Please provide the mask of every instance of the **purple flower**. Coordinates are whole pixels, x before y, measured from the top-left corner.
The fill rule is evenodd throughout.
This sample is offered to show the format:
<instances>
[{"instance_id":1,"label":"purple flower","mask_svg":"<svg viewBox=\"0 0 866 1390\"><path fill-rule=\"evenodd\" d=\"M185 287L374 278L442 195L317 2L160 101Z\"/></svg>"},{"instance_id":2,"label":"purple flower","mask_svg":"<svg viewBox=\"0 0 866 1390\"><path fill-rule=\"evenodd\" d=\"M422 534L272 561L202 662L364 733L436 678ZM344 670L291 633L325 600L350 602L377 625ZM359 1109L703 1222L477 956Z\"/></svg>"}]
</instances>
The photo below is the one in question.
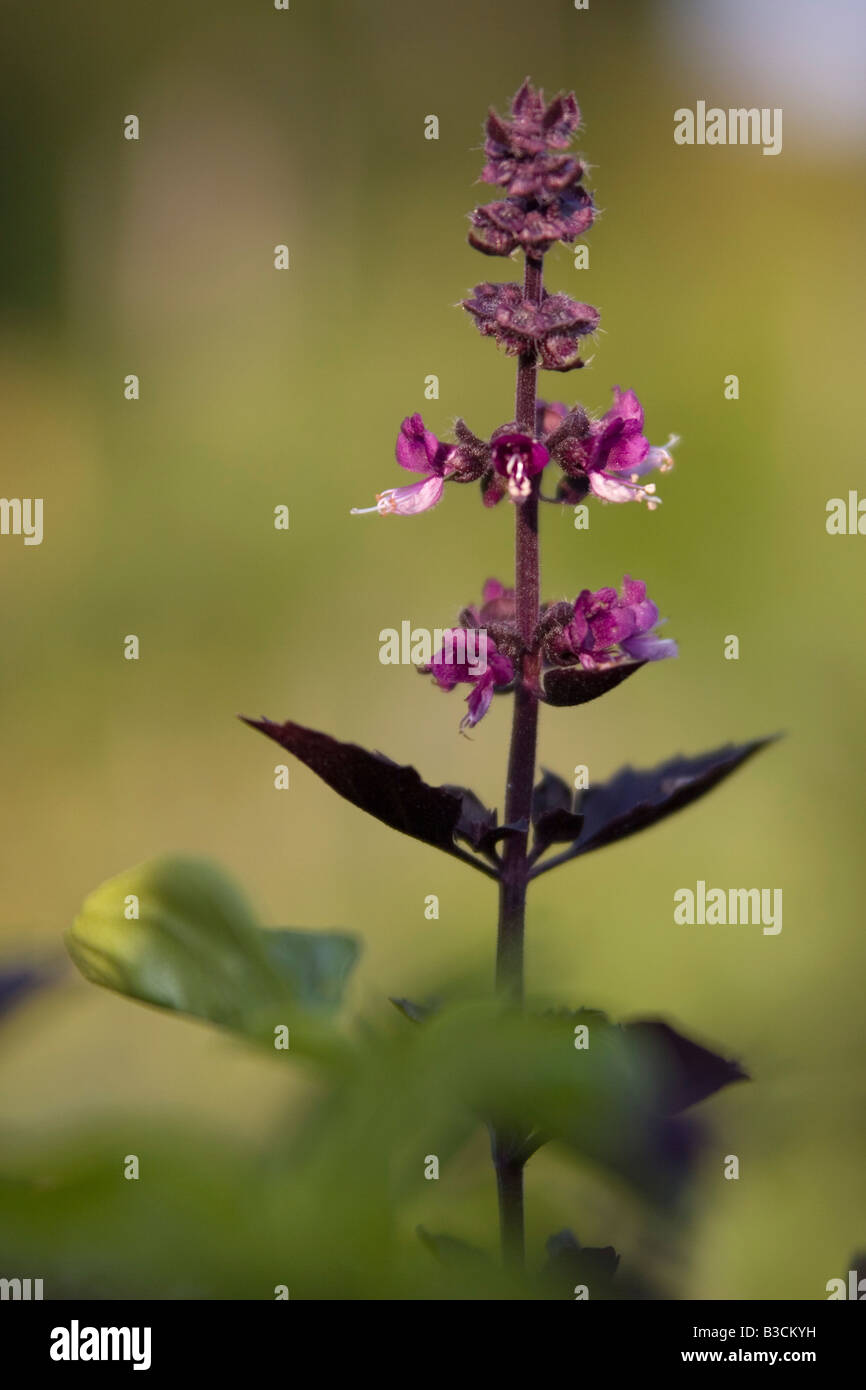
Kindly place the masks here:
<instances>
[{"instance_id":1,"label":"purple flower","mask_svg":"<svg viewBox=\"0 0 866 1390\"><path fill-rule=\"evenodd\" d=\"M431 509L441 500L446 478L458 471L463 461L460 451L456 446L444 444L425 428L421 415L417 413L403 421L396 447L396 459L405 470L426 475L411 485L387 489L377 495L376 507L364 509L352 508L352 514L366 514L370 513L412 515Z\"/></svg>"},{"instance_id":2,"label":"purple flower","mask_svg":"<svg viewBox=\"0 0 866 1390\"><path fill-rule=\"evenodd\" d=\"M543 445L521 433L509 433L497 437L492 447L492 462L495 473L506 481L508 494L514 502L521 502L529 495L533 478L542 472L549 460L548 451Z\"/></svg>"},{"instance_id":3,"label":"purple flower","mask_svg":"<svg viewBox=\"0 0 866 1390\"><path fill-rule=\"evenodd\" d=\"M468 711L461 721L461 729L475 726L489 709L495 689L509 685L514 679L514 670L511 660L499 651L494 641L483 628L471 629L462 628L447 629L443 634L443 647L434 656L429 667L423 668L431 674L441 689L451 691L457 684L468 683L472 687L466 701Z\"/></svg>"},{"instance_id":4,"label":"purple flower","mask_svg":"<svg viewBox=\"0 0 866 1390\"><path fill-rule=\"evenodd\" d=\"M567 501L589 490L606 502L643 501L653 511L661 501L655 495L655 483L642 484L640 480L653 469L667 471L674 466L669 451L678 441L673 435L664 447L651 447L643 434L644 411L634 391L614 387L614 405L600 421L590 421L580 408L570 412L560 404L543 405L540 412L543 423L541 434L551 455L562 467L567 476L560 493Z\"/></svg>"},{"instance_id":5,"label":"purple flower","mask_svg":"<svg viewBox=\"0 0 866 1390\"><path fill-rule=\"evenodd\" d=\"M466 625L472 624L477 627L489 627L494 624L506 623L514 624L516 609L516 596L514 588L505 586L502 582L494 578L489 578L485 583L482 590L482 603L480 607L472 605L465 610Z\"/></svg>"},{"instance_id":6,"label":"purple flower","mask_svg":"<svg viewBox=\"0 0 866 1390\"><path fill-rule=\"evenodd\" d=\"M667 472L674 464L667 450L677 441L673 437L664 448L651 447L643 434L644 411L634 391L614 387L614 405L594 427L586 471L589 475L591 488L598 496L611 501L631 500L636 491L641 501L649 498L650 507L658 504L653 498L654 485L637 486L639 478L656 468Z\"/></svg>"},{"instance_id":7,"label":"purple flower","mask_svg":"<svg viewBox=\"0 0 866 1390\"><path fill-rule=\"evenodd\" d=\"M587 670L616 664L624 660L651 661L678 655L676 641L659 637L651 631L660 621L657 606L646 597L646 584L626 575L621 596L612 588L603 588L594 592L583 590L576 600L569 620L567 611L561 613L560 619L546 636L545 649L547 656L558 664L572 664L575 659Z\"/></svg>"}]
</instances>

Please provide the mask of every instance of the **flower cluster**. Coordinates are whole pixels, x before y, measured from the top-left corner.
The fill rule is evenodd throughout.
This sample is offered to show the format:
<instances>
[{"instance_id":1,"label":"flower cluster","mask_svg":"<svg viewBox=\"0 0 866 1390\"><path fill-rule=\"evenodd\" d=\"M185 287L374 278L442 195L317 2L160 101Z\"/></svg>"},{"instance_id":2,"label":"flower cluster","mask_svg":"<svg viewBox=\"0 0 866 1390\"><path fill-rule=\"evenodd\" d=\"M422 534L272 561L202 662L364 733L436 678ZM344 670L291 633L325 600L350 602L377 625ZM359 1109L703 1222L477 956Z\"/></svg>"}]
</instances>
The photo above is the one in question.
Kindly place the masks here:
<instances>
[{"instance_id":1,"label":"flower cluster","mask_svg":"<svg viewBox=\"0 0 866 1390\"><path fill-rule=\"evenodd\" d=\"M484 181L503 186L507 198L472 213L470 243L486 254L508 255L520 247L537 274L524 284L482 282L462 303L483 336L490 338L522 364L564 373L584 365L581 341L598 330L600 313L592 306L543 289L540 271L543 255L555 241L572 241L591 226L595 210L581 182L586 167L567 150L581 119L573 93L548 101L526 81L512 101L510 119L491 111L486 126ZM484 505L493 506L507 496L519 506L534 492L535 481L551 461L561 469L555 497L542 495L546 501L580 502L589 492L605 502L644 501L652 511L658 504L654 483L643 481L651 471L670 469L673 435L665 446L651 446L644 434L644 412L635 392L615 387L613 407L599 420L592 420L582 406L537 403L533 435L512 421L502 425L485 441L458 419L455 444L442 443L416 414L403 421L395 455L401 467L419 476L418 481L379 492L374 507L352 509L356 513L414 515L438 505L446 482L480 481Z\"/></svg>"},{"instance_id":2,"label":"flower cluster","mask_svg":"<svg viewBox=\"0 0 866 1390\"><path fill-rule=\"evenodd\" d=\"M598 421L591 421L580 406L572 410L558 403L545 407L542 429L546 447L566 475L558 493L563 501L578 501L590 491L605 502L645 501L651 511L659 504L654 483L644 484L641 480L653 470L668 471L674 465L669 451L678 440L672 435L664 447L651 446L644 435L644 411L634 391L614 387L614 406Z\"/></svg>"},{"instance_id":3,"label":"flower cluster","mask_svg":"<svg viewBox=\"0 0 866 1390\"><path fill-rule=\"evenodd\" d=\"M465 482L480 480L485 506L493 506L507 496L517 504L527 497L533 479L553 460L563 471L556 499L571 503L580 501L590 492L605 502L643 501L653 510L659 503L654 484L641 481L653 470L667 471L674 465L669 450L677 441L673 435L664 447L650 445L644 434L644 411L634 391L614 388L614 405L599 421L591 420L580 405L571 409L560 403L538 402L535 439L519 431L513 421L498 428L487 442L479 438L459 419L455 428L457 442L451 446L442 442L426 428L419 413L403 421L396 448L396 460L406 470L423 476L415 483L378 493L376 506L352 512L412 515L431 509L441 500L446 481Z\"/></svg>"},{"instance_id":4,"label":"flower cluster","mask_svg":"<svg viewBox=\"0 0 866 1390\"><path fill-rule=\"evenodd\" d=\"M624 661L654 661L678 655L676 641L659 638L653 631L660 621L658 608L646 595L646 584L625 575L621 596L611 587L595 591L583 590L573 604L557 604L543 615L539 626L544 628L543 649L551 664L568 665L577 662L586 670L606 668Z\"/></svg>"},{"instance_id":5,"label":"flower cluster","mask_svg":"<svg viewBox=\"0 0 866 1390\"><path fill-rule=\"evenodd\" d=\"M549 102L527 82L514 97L508 119L491 110L486 125L484 181L504 187L506 197L472 213L469 242L484 254L507 255L522 248L528 265L525 283L480 283L462 304L483 334L520 362L520 373L536 367L561 372L583 366L581 341L598 330L599 314L595 307L543 289L541 269L544 255L556 241L570 242L590 228L595 214L591 197L582 186L585 165L568 150L581 119L574 95L559 95ZM417 479L377 494L376 506L353 511L415 516L440 502L447 482L479 482L484 506L493 507L507 497L520 508L531 498L573 504L591 495L606 503L643 502L652 511L660 504L649 473L671 469L673 435L664 446L651 446L645 434L644 409L634 391L614 387L611 409L593 419L582 406L536 400L531 433L525 416L502 424L485 440L458 418L452 443L442 442L416 413L403 421L396 447L397 463ZM443 647L424 670L446 691L467 683L470 687L462 728L474 726L488 710L494 693L511 687L531 668L533 693L544 700L546 673L558 668L557 688L565 677L561 668L575 668L571 683L583 681L578 672L601 672L676 655L676 643L658 636L659 609L646 597L646 585L626 576L620 595L614 588L581 591L573 603L564 601L542 606L531 642L519 636L514 591L489 580L480 605L463 610L461 628L478 628L482 659L472 664L455 658L453 638L460 629L448 629ZM543 488L541 476L552 463L559 472L554 488ZM585 684L575 694L587 699Z\"/></svg>"},{"instance_id":6,"label":"flower cluster","mask_svg":"<svg viewBox=\"0 0 866 1390\"><path fill-rule=\"evenodd\" d=\"M468 239L473 247L485 254L508 256L518 247L528 253L542 254L558 241L570 243L587 231L595 217L591 198L585 189L579 188L573 194L558 199L544 207L533 208L527 205L528 200L505 200L492 203L474 210L470 217L471 225Z\"/></svg>"},{"instance_id":7,"label":"flower cluster","mask_svg":"<svg viewBox=\"0 0 866 1390\"><path fill-rule=\"evenodd\" d=\"M588 671L606 670L636 662L654 661L677 656L677 643L671 639L663 639L653 631L661 622L657 605L647 598L645 583L625 575L621 595L613 588L582 591L573 603L562 601L543 606L530 650L540 651L544 668L578 666ZM470 605L459 615L462 629L479 628L479 659L474 663L454 660L453 651L466 650L455 639L459 629L448 629L442 648L421 672L432 675L439 688L451 691L457 684L469 684L468 711L461 722L461 730L476 725L490 707L493 695L513 686L525 649L517 629L515 591L492 578L484 585L481 605Z\"/></svg>"},{"instance_id":8,"label":"flower cluster","mask_svg":"<svg viewBox=\"0 0 866 1390\"><path fill-rule=\"evenodd\" d=\"M511 659L499 649L493 637L482 628L478 635L479 643L477 661L454 661L452 652L460 646L455 640L460 629L448 629L443 635L443 646L433 657L428 667L421 668L424 673L432 674L437 685L443 690L450 691L457 685L467 683L472 687L466 700L467 710L461 721L461 730L475 726L489 709L495 691L507 688L514 681L515 671Z\"/></svg>"},{"instance_id":9,"label":"flower cluster","mask_svg":"<svg viewBox=\"0 0 866 1390\"><path fill-rule=\"evenodd\" d=\"M508 256L518 247L531 256L541 256L557 241L571 243L591 227L595 214L591 196L580 184L586 168L581 161L566 152L580 123L580 113L573 94L556 96L550 103L526 81L511 103L511 119L503 118L491 109L486 126L484 181L507 189L507 198L476 209L470 217L469 243L484 254Z\"/></svg>"}]
</instances>

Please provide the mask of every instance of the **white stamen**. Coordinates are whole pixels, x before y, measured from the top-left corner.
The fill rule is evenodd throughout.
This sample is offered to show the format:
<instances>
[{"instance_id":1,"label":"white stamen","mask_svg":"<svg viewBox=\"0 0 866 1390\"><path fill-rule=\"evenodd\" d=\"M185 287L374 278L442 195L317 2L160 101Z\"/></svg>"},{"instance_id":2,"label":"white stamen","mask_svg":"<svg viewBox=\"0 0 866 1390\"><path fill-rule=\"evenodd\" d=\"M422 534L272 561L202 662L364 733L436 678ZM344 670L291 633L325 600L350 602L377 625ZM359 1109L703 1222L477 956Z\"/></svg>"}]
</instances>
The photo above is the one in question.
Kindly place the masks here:
<instances>
[{"instance_id":1,"label":"white stamen","mask_svg":"<svg viewBox=\"0 0 866 1390\"><path fill-rule=\"evenodd\" d=\"M508 457L506 464L506 472L508 479L508 489L511 496L515 500L526 497L530 493L531 484L529 479L526 475L523 458L520 454L514 453Z\"/></svg>"},{"instance_id":2,"label":"white stamen","mask_svg":"<svg viewBox=\"0 0 866 1390\"><path fill-rule=\"evenodd\" d=\"M354 508L350 510L350 514L364 515L378 512L380 515L393 514L396 510L396 504L393 499L395 489L389 489L380 494L377 494L377 503L374 507L363 509Z\"/></svg>"}]
</instances>

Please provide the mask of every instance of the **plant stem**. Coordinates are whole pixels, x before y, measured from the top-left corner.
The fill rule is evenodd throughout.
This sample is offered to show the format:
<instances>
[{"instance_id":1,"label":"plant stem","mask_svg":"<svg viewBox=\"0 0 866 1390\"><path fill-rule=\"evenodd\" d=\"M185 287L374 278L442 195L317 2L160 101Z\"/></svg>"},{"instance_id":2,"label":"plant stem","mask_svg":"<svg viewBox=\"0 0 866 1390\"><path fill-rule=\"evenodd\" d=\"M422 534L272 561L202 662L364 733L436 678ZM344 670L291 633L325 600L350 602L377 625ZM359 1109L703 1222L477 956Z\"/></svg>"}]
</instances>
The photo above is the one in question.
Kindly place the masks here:
<instances>
[{"instance_id":1,"label":"plant stem","mask_svg":"<svg viewBox=\"0 0 866 1390\"><path fill-rule=\"evenodd\" d=\"M496 1134L493 1149L496 1172L500 1225L501 1244L504 1262L511 1268L522 1268L525 1254L524 1241L523 1160L510 1155L508 1142Z\"/></svg>"},{"instance_id":2,"label":"plant stem","mask_svg":"<svg viewBox=\"0 0 866 1390\"><path fill-rule=\"evenodd\" d=\"M505 822L527 827L506 840L501 871L496 974L497 991L520 1007L524 998L524 940L526 896L529 879L527 845L536 760L539 654L526 652L515 692L505 800ZM538 500L540 477L535 477L528 498L515 506L515 579L517 628L525 645L530 647L539 617L539 593ZM522 1265L524 1254L523 1163L512 1137L494 1132L493 1153L496 1170L503 1254L508 1263ZM535 352L519 358L516 394L516 422L520 431L535 437L537 368ZM532 303L540 303L543 284L543 262L526 258L523 292Z\"/></svg>"}]
</instances>

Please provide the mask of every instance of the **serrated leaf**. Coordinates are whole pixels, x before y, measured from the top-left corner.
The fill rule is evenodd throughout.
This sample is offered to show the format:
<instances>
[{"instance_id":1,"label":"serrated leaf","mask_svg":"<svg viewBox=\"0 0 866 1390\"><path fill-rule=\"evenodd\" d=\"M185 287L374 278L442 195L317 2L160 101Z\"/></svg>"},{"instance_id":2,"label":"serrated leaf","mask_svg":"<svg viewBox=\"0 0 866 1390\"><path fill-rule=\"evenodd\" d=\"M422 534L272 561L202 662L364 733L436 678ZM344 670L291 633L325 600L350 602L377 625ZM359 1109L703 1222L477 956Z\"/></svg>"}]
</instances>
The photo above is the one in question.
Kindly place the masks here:
<instances>
[{"instance_id":1,"label":"serrated leaf","mask_svg":"<svg viewBox=\"0 0 866 1390\"><path fill-rule=\"evenodd\" d=\"M537 875L558 864L618 841L649 827L706 794L778 736L769 736L741 745L730 745L693 757L678 756L653 769L641 770L625 767L608 782L589 787L578 799L577 812L583 816L583 828L571 848L534 870Z\"/></svg>"},{"instance_id":2,"label":"serrated leaf","mask_svg":"<svg viewBox=\"0 0 866 1390\"><path fill-rule=\"evenodd\" d=\"M653 769L644 771L625 768L607 783L588 788L581 799L579 808L585 817L579 852L583 853L631 835L680 809L708 792L758 752L774 740L772 736L740 745L729 745L695 757L678 756Z\"/></svg>"},{"instance_id":3,"label":"serrated leaf","mask_svg":"<svg viewBox=\"0 0 866 1390\"><path fill-rule=\"evenodd\" d=\"M639 1050L645 1063L649 1065L658 1108L664 1114L673 1115L703 1100L729 1084L748 1079L748 1075L736 1061L726 1059L686 1037L662 1020L640 1020L623 1025L624 1031L630 1040Z\"/></svg>"},{"instance_id":4,"label":"serrated leaf","mask_svg":"<svg viewBox=\"0 0 866 1390\"><path fill-rule=\"evenodd\" d=\"M343 742L323 733L289 721L279 724L267 719L254 720L244 718L243 722L263 733L295 756L336 792L354 805L396 830L453 855L492 876L494 871L459 848L454 842L464 811L463 796L450 789L428 785L413 767L396 763L381 753L372 753L355 744Z\"/></svg>"}]
</instances>

